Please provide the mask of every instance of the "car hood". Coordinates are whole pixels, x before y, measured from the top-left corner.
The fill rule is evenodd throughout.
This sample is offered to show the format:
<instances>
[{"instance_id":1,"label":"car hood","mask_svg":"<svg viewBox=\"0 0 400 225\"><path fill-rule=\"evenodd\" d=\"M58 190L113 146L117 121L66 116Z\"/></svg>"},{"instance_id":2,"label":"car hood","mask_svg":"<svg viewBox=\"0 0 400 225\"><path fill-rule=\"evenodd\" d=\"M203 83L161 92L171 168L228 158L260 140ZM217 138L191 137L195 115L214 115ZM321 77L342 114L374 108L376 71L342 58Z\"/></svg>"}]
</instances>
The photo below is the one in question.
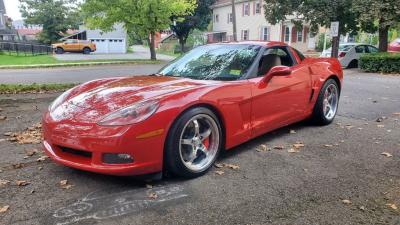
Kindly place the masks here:
<instances>
[{"instance_id":1,"label":"car hood","mask_svg":"<svg viewBox=\"0 0 400 225\"><path fill-rule=\"evenodd\" d=\"M87 84L89 86L93 86L93 88L85 88L85 83L82 87L78 87L77 93L72 92L70 97L52 112L52 117L58 120L67 119L72 119L81 121L96 122L103 117L110 113L134 104L141 101L157 98L173 93L181 91L195 88L206 85L211 82L204 81L200 81L189 79L164 76L137 76L130 77L111 79L109 81L103 82L99 85L95 83ZM79 89L85 90L80 92Z\"/></svg>"}]
</instances>

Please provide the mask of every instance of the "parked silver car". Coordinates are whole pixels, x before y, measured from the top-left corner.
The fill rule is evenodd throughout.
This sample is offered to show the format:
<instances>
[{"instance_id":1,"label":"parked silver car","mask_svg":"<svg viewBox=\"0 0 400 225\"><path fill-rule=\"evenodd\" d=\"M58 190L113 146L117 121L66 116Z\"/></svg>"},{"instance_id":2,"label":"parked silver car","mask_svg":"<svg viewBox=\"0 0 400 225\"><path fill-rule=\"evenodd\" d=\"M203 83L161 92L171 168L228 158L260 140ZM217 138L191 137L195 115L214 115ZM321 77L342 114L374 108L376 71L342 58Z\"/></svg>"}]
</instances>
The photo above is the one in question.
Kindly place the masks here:
<instances>
[{"instance_id":1,"label":"parked silver car","mask_svg":"<svg viewBox=\"0 0 400 225\"><path fill-rule=\"evenodd\" d=\"M361 55L367 53L375 53L379 51L377 48L371 45L366 44L354 43L345 43L339 45L339 60L343 68L353 68L358 67L358 61ZM331 57L331 53L332 49L330 48L324 51L323 51L320 57Z\"/></svg>"}]
</instances>

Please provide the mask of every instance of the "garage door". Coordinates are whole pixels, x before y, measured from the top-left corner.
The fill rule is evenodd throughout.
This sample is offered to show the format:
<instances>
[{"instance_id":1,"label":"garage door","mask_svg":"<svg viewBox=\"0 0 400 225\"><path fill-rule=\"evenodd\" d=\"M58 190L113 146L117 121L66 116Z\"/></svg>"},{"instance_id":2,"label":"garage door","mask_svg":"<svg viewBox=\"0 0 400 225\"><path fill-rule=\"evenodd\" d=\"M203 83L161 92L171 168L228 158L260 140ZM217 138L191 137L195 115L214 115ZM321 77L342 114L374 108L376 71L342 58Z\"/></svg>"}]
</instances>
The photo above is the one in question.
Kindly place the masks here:
<instances>
[{"instance_id":1,"label":"garage door","mask_svg":"<svg viewBox=\"0 0 400 225\"><path fill-rule=\"evenodd\" d=\"M109 42L109 52L112 53L126 53L125 47L125 43L123 39L110 39Z\"/></svg>"},{"instance_id":2,"label":"garage door","mask_svg":"<svg viewBox=\"0 0 400 225\"><path fill-rule=\"evenodd\" d=\"M95 43L97 48L96 53L126 53L125 39L92 39L92 42Z\"/></svg>"}]
</instances>

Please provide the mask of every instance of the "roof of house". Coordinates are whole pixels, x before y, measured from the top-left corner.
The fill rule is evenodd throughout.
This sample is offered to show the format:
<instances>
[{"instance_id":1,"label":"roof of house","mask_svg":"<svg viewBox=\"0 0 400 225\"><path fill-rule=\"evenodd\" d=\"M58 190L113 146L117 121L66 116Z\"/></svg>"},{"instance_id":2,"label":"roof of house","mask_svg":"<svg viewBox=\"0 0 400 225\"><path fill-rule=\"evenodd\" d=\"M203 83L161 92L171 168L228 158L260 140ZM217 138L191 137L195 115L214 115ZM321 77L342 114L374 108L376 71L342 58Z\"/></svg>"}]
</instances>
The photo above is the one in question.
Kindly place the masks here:
<instances>
[{"instance_id":1,"label":"roof of house","mask_svg":"<svg viewBox=\"0 0 400 225\"><path fill-rule=\"evenodd\" d=\"M232 0L217 0L211 7L211 8L215 8L225 6L231 5ZM235 3L239 3L248 1L250 0L235 0Z\"/></svg>"},{"instance_id":2,"label":"roof of house","mask_svg":"<svg viewBox=\"0 0 400 225\"><path fill-rule=\"evenodd\" d=\"M0 35L16 35L16 34L15 30L7 29L0 29Z\"/></svg>"},{"instance_id":3,"label":"roof of house","mask_svg":"<svg viewBox=\"0 0 400 225\"><path fill-rule=\"evenodd\" d=\"M22 36L27 35L35 35L39 34L42 30L43 29L30 29L27 28L23 29L17 29L18 34Z\"/></svg>"}]
</instances>

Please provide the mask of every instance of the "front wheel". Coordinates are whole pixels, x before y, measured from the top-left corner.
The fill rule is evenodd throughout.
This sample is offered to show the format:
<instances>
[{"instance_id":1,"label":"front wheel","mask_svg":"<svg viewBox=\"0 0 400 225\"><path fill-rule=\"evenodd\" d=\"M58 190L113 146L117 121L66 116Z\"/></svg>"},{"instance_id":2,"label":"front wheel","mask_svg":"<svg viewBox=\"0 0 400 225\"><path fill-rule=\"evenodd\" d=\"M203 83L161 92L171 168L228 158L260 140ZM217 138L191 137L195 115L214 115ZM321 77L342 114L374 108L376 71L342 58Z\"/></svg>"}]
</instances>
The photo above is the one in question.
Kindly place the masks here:
<instances>
[{"instance_id":1,"label":"front wheel","mask_svg":"<svg viewBox=\"0 0 400 225\"><path fill-rule=\"evenodd\" d=\"M330 79L325 82L320 92L316 103L313 111L312 120L316 123L322 125L327 125L331 123L334 119L337 113L338 106L340 93L338 84L334 79Z\"/></svg>"},{"instance_id":2,"label":"front wheel","mask_svg":"<svg viewBox=\"0 0 400 225\"><path fill-rule=\"evenodd\" d=\"M83 49L83 54L90 54L91 53L91 49L86 47L86 48Z\"/></svg>"},{"instance_id":3,"label":"front wheel","mask_svg":"<svg viewBox=\"0 0 400 225\"><path fill-rule=\"evenodd\" d=\"M191 109L178 118L171 128L166 141L165 152L165 163L166 169L176 175L189 178L197 177L206 173L214 163L222 147L222 130L218 119L212 111L206 108L200 107Z\"/></svg>"}]
</instances>

